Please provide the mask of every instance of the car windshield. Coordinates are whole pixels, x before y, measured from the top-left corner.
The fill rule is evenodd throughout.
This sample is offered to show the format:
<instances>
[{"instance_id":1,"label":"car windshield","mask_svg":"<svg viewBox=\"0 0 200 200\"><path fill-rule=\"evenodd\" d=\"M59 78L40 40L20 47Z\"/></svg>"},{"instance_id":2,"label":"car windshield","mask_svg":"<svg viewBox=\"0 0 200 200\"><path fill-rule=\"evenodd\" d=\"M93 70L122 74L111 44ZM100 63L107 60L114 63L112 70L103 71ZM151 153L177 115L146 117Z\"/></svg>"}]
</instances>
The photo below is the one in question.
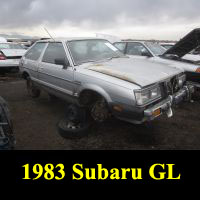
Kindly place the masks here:
<instances>
[{"instance_id":1,"label":"car windshield","mask_svg":"<svg viewBox=\"0 0 200 200\"><path fill-rule=\"evenodd\" d=\"M93 62L102 60L115 58L124 56L118 49L106 40L98 39L89 39L87 40L79 40L69 41L68 44L69 48L73 58L76 65L79 65L83 63L89 62Z\"/></svg>"},{"instance_id":2,"label":"car windshield","mask_svg":"<svg viewBox=\"0 0 200 200\"><path fill-rule=\"evenodd\" d=\"M168 45L161 45L167 50L173 47L175 45L170 45L166 44Z\"/></svg>"},{"instance_id":3,"label":"car windshield","mask_svg":"<svg viewBox=\"0 0 200 200\"><path fill-rule=\"evenodd\" d=\"M145 42L145 45L151 50L153 54L157 56L161 55L165 53L166 49L165 49L157 43L149 42Z\"/></svg>"},{"instance_id":4,"label":"car windshield","mask_svg":"<svg viewBox=\"0 0 200 200\"><path fill-rule=\"evenodd\" d=\"M5 43L0 43L0 49L23 49L23 47L19 44Z\"/></svg>"}]
</instances>

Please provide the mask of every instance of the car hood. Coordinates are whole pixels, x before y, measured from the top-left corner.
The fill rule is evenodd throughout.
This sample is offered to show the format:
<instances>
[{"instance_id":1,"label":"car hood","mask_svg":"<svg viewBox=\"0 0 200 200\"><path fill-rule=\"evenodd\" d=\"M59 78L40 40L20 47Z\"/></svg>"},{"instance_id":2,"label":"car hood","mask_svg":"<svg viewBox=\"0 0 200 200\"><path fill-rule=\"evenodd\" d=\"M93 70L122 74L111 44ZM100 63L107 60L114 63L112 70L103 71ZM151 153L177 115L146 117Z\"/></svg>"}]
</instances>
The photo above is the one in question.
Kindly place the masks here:
<instances>
[{"instance_id":1,"label":"car hood","mask_svg":"<svg viewBox=\"0 0 200 200\"><path fill-rule=\"evenodd\" d=\"M0 51L4 53L3 54L7 57L23 56L25 54L26 50L22 49L1 49Z\"/></svg>"},{"instance_id":2,"label":"car hood","mask_svg":"<svg viewBox=\"0 0 200 200\"><path fill-rule=\"evenodd\" d=\"M186 54L184 57L183 55L183 59L190 60L195 62L200 61L200 55Z\"/></svg>"},{"instance_id":3,"label":"car hood","mask_svg":"<svg viewBox=\"0 0 200 200\"><path fill-rule=\"evenodd\" d=\"M170 54L174 54L180 56L178 57L182 57L198 47L200 44L200 28L196 29L195 29L188 34L178 42L172 47L166 51L163 55Z\"/></svg>"},{"instance_id":4,"label":"car hood","mask_svg":"<svg viewBox=\"0 0 200 200\"><path fill-rule=\"evenodd\" d=\"M162 64L149 61L141 60L142 59L124 58L116 58L118 59L113 59L108 61L102 62L94 63L86 67L85 69L96 72L100 73L113 77L139 85L140 87L144 87L164 80L183 72L183 70L176 68L169 67L168 64Z\"/></svg>"},{"instance_id":5,"label":"car hood","mask_svg":"<svg viewBox=\"0 0 200 200\"><path fill-rule=\"evenodd\" d=\"M163 56L147 58L148 57L138 56L128 56L130 57L139 59L146 60L156 63L158 63L162 65L163 64L173 68L179 68L179 69L184 71L187 72L196 72L196 71L199 67L199 65L197 64L186 63L181 61L169 59L167 59L164 57ZM184 57L186 60L185 56ZM189 55L188 53L187 55Z\"/></svg>"}]
</instances>

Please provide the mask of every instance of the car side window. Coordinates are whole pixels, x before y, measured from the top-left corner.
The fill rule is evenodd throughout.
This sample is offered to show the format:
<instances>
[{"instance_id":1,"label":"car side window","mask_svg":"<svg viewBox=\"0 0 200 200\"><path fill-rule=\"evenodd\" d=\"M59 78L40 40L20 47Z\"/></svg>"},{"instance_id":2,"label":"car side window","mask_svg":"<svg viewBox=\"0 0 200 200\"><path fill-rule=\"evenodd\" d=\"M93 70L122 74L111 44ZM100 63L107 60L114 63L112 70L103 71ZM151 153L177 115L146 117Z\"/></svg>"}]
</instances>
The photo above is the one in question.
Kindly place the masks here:
<instances>
[{"instance_id":1,"label":"car side window","mask_svg":"<svg viewBox=\"0 0 200 200\"><path fill-rule=\"evenodd\" d=\"M46 43L38 43L36 44L26 53L25 58L36 61L37 60L38 60L40 56L46 45Z\"/></svg>"},{"instance_id":2,"label":"car side window","mask_svg":"<svg viewBox=\"0 0 200 200\"><path fill-rule=\"evenodd\" d=\"M132 55L137 55L142 56L142 52L144 51L148 51L143 44L130 42L129 44L128 42L127 49L127 53L125 54Z\"/></svg>"},{"instance_id":3,"label":"car side window","mask_svg":"<svg viewBox=\"0 0 200 200\"><path fill-rule=\"evenodd\" d=\"M118 48L122 53L125 53L126 43L115 43L114 46Z\"/></svg>"},{"instance_id":4,"label":"car side window","mask_svg":"<svg viewBox=\"0 0 200 200\"><path fill-rule=\"evenodd\" d=\"M49 43L47 48L45 52L43 57L42 62L54 64L56 64L55 60L63 60L67 61L68 60L66 56L66 52L65 51L62 43L60 42L56 42L54 43Z\"/></svg>"}]
</instances>

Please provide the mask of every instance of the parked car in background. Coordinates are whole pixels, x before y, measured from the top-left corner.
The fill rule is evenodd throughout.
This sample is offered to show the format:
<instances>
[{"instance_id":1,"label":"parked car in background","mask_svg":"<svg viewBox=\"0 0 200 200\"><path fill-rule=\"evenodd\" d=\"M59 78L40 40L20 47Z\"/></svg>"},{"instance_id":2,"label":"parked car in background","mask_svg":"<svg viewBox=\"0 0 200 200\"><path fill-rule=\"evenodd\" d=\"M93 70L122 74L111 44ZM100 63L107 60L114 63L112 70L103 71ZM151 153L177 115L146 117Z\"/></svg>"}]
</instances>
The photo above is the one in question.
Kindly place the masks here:
<instances>
[{"instance_id":1,"label":"parked car in background","mask_svg":"<svg viewBox=\"0 0 200 200\"><path fill-rule=\"evenodd\" d=\"M28 93L33 97L38 97L41 90L46 90L51 96L55 96L63 99L79 107L78 111L73 108L67 112L70 119L74 118L73 115L85 117L85 114L79 110L84 108L95 121L102 122L112 116L131 123L140 124L146 121L150 121L163 114L167 114L168 118L173 115L172 108L172 104L177 104L185 100L190 100L192 94L194 89L192 85L187 85L185 76L182 69L176 68L170 68L167 64L151 62L147 60L129 58L128 56L124 56L120 51L105 39L87 38L78 38L75 39L39 41L32 46L22 58L20 64L20 71L27 82ZM81 127L80 120L75 120L65 121L65 129L71 128L71 132L78 127Z\"/></svg>"},{"instance_id":2,"label":"parked car in background","mask_svg":"<svg viewBox=\"0 0 200 200\"><path fill-rule=\"evenodd\" d=\"M7 39L3 37L0 37L0 42L7 42Z\"/></svg>"},{"instance_id":3,"label":"parked car in background","mask_svg":"<svg viewBox=\"0 0 200 200\"><path fill-rule=\"evenodd\" d=\"M161 46L167 50L174 46L176 43L164 43L162 42L158 44L162 45Z\"/></svg>"},{"instance_id":4,"label":"parked car in background","mask_svg":"<svg viewBox=\"0 0 200 200\"><path fill-rule=\"evenodd\" d=\"M198 50L198 49L199 48L195 49L183 56L182 59L184 62L192 63L196 64L200 64L200 54ZM158 43L167 50L168 50L173 47L176 43Z\"/></svg>"},{"instance_id":5,"label":"parked car in background","mask_svg":"<svg viewBox=\"0 0 200 200\"><path fill-rule=\"evenodd\" d=\"M200 47L199 45L196 49L191 52L192 54L196 55L200 55Z\"/></svg>"},{"instance_id":6,"label":"parked car in background","mask_svg":"<svg viewBox=\"0 0 200 200\"><path fill-rule=\"evenodd\" d=\"M13 133L13 129L10 115L7 103L6 102L1 96L0 98L0 150L9 150L14 148L15 142L15 138Z\"/></svg>"},{"instance_id":7,"label":"parked car in background","mask_svg":"<svg viewBox=\"0 0 200 200\"><path fill-rule=\"evenodd\" d=\"M134 41L130 40L132 41L122 41L114 43L114 44L121 52L134 58L145 60L154 63L164 64L169 66L170 67L183 69L186 73L187 77L187 81L189 81L198 88L200 88L200 66L196 63L191 62L181 58L181 55L186 55L180 50L182 49L178 50L183 53L175 55L175 50L174 48L174 52L170 52L170 48L168 51L157 43L153 42L141 41ZM192 49L191 47L189 48L190 47L186 48L191 51ZM185 50L185 52L189 52L187 51Z\"/></svg>"},{"instance_id":8,"label":"parked car in background","mask_svg":"<svg viewBox=\"0 0 200 200\"><path fill-rule=\"evenodd\" d=\"M0 42L0 72L18 71L19 67L19 62L21 58L25 53L26 51L21 45L17 43L7 42Z\"/></svg>"},{"instance_id":9,"label":"parked car in background","mask_svg":"<svg viewBox=\"0 0 200 200\"><path fill-rule=\"evenodd\" d=\"M167 56L171 58L169 59L181 60L179 61L187 62L195 64L200 64L200 56L198 55L192 55L191 52L197 48L199 47L200 43L199 44L200 38L200 28L196 29L195 29L189 33L178 42L172 47L165 52L164 56ZM169 56L170 55L172 56Z\"/></svg>"}]
</instances>

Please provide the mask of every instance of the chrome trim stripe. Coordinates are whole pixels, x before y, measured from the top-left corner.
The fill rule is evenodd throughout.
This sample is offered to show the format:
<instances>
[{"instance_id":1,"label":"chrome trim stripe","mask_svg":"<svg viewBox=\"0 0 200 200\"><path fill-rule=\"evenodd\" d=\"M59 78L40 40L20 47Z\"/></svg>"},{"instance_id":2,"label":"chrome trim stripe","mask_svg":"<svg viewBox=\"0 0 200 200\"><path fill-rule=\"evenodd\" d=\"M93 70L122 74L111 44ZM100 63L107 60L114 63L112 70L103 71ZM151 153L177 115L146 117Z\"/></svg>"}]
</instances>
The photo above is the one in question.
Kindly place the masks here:
<instances>
[{"instance_id":1,"label":"chrome trim stripe","mask_svg":"<svg viewBox=\"0 0 200 200\"><path fill-rule=\"evenodd\" d=\"M43 81L36 79L32 77L31 76L31 80L32 80L40 84L48 87L59 91L63 93L65 93L69 95L72 95L73 97L73 92L59 87L53 85Z\"/></svg>"}]
</instances>

